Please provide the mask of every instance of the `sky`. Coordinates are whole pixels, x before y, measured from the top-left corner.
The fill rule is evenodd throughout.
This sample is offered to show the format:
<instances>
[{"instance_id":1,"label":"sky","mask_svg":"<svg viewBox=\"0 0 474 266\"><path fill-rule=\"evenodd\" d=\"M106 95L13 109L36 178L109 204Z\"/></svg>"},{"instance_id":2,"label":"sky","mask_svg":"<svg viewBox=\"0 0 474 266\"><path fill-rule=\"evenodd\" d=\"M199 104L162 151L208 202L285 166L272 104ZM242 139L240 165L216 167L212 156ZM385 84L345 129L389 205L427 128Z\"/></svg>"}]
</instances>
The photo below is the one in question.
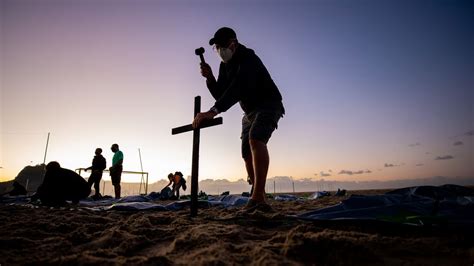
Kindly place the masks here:
<instances>
[{"instance_id":1,"label":"sky","mask_svg":"<svg viewBox=\"0 0 474 266\"><path fill-rule=\"evenodd\" d=\"M264 63L281 92L287 113L269 141L270 163L269 176L291 176L295 178L324 178L328 180L389 180L438 176L459 177L474 177L474 3L470 1L317 1L284 0L280 1L214 1L180 0L174 1L72 0L68 1L0 0L0 103L0 181L12 179L24 166L43 163L48 131L50 135L46 161L58 161L63 167L71 169L90 166L96 147L102 147L109 166L112 158L111 144L118 143L124 154L124 170L141 171L139 148L142 156L143 170L150 173L150 182L165 178L169 172L182 171L186 176L191 173L192 133L171 136L171 128L192 123L194 96L201 95L203 111L215 103L199 71L199 58L193 53L196 48L204 46L206 60L217 74L220 60L207 42L219 27L228 26L236 31L239 42L254 50ZM201 131L200 178L236 180L247 176L240 153L241 108L237 105L223 114L224 124ZM124 180L139 182L139 176L124 176Z\"/></svg>"}]
</instances>

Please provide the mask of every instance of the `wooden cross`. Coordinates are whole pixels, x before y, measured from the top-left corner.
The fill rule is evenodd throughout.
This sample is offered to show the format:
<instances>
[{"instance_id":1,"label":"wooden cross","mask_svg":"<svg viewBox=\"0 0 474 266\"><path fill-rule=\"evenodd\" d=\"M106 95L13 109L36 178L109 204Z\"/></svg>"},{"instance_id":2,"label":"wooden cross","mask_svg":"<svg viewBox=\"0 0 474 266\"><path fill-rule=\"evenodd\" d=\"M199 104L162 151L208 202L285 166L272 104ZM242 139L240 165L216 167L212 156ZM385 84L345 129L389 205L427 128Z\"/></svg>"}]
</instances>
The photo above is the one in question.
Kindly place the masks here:
<instances>
[{"instance_id":1,"label":"wooden cross","mask_svg":"<svg viewBox=\"0 0 474 266\"><path fill-rule=\"evenodd\" d=\"M200 129L217 125L224 123L222 117L218 117L210 120L204 120L201 124L199 128L193 128L191 124L175 128L172 129L172 135L174 135L190 131L193 131L193 140L192 161L191 184L191 216L194 217L197 215L198 209L198 181L199 159ZM201 97L196 95L194 103L194 117L201 112Z\"/></svg>"}]
</instances>

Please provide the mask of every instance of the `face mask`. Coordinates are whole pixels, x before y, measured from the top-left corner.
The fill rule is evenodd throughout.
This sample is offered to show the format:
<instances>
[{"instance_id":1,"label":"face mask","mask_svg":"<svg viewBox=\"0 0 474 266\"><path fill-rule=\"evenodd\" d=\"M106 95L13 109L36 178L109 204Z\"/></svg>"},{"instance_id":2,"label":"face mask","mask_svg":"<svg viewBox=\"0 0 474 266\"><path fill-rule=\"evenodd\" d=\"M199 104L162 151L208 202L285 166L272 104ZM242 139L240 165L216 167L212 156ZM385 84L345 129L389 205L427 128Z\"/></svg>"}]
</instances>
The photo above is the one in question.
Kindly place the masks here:
<instances>
[{"instance_id":1,"label":"face mask","mask_svg":"<svg viewBox=\"0 0 474 266\"><path fill-rule=\"evenodd\" d=\"M222 60L222 62L226 63L230 61L233 55L233 51L231 49L227 48L219 48L218 53L220 57Z\"/></svg>"}]
</instances>

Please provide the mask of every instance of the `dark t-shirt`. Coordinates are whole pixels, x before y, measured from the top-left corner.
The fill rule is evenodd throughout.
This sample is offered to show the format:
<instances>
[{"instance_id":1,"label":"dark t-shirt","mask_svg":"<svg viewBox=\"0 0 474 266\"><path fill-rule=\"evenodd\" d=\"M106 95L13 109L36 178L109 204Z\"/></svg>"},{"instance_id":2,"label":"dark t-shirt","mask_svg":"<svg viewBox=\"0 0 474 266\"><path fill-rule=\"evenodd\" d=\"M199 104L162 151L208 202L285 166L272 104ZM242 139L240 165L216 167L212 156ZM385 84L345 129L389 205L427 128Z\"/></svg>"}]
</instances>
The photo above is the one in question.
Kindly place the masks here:
<instances>
[{"instance_id":1,"label":"dark t-shirt","mask_svg":"<svg viewBox=\"0 0 474 266\"><path fill-rule=\"evenodd\" d=\"M104 171L102 170L106 169L106 159L101 155L96 155L93 160L92 163L92 168L93 172L95 170Z\"/></svg>"}]
</instances>

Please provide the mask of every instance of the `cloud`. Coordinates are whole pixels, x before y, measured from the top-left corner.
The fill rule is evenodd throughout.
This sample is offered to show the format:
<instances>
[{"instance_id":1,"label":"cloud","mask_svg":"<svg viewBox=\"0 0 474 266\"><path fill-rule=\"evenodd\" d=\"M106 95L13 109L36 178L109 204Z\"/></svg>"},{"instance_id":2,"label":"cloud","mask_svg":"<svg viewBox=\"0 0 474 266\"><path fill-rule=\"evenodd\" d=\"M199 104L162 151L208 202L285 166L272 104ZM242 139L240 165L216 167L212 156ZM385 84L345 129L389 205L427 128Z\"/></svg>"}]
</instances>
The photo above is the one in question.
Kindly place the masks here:
<instances>
[{"instance_id":1,"label":"cloud","mask_svg":"<svg viewBox=\"0 0 474 266\"><path fill-rule=\"evenodd\" d=\"M474 130L471 130L467 132L464 134L467 136L474 136Z\"/></svg>"},{"instance_id":2,"label":"cloud","mask_svg":"<svg viewBox=\"0 0 474 266\"><path fill-rule=\"evenodd\" d=\"M427 155L431 154L431 152L425 152L426 156Z\"/></svg>"},{"instance_id":3,"label":"cloud","mask_svg":"<svg viewBox=\"0 0 474 266\"><path fill-rule=\"evenodd\" d=\"M332 171L333 170L329 169L329 172L332 173Z\"/></svg>"},{"instance_id":4,"label":"cloud","mask_svg":"<svg viewBox=\"0 0 474 266\"><path fill-rule=\"evenodd\" d=\"M418 163L420 164L416 164L417 167L425 165L422 163Z\"/></svg>"},{"instance_id":5,"label":"cloud","mask_svg":"<svg viewBox=\"0 0 474 266\"><path fill-rule=\"evenodd\" d=\"M447 155L443 156L438 156L434 159L437 160L447 160L454 159L454 157L450 155Z\"/></svg>"},{"instance_id":6,"label":"cloud","mask_svg":"<svg viewBox=\"0 0 474 266\"><path fill-rule=\"evenodd\" d=\"M327 177L332 175L328 173L324 173L322 170L320 173L321 177Z\"/></svg>"},{"instance_id":7,"label":"cloud","mask_svg":"<svg viewBox=\"0 0 474 266\"><path fill-rule=\"evenodd\" d=\"M372 173L372 171L368 170L350 171L352 170L342 170L338 173L340 174L353 175L357 175L367 173Z\"/></svg>"},{"instance_id":8,"label":"cloud","mask_svg":"<svg viewBox=\"0 0 474 266\"><path fill-rule=\"evenodd\" d=\"M410 144L407 146L412 147L420 146L422 145L418 142L417 142L413 144Z\"/></svg>"},{"instance_id":9,"label":"cloud","mask_svg":"<svg viewBox=\"0 0 474 266\"><path fill-rule=\"evenodd\" d=\"M398 167L399 165L389 163L385 163L384 166L384 167L388 168L389 167Z\"/></svg>"},{"instance_id":10,"label":"cloud","mask_svg":"<svg viewBox=\"0 0 474 266\"><path fill-rule=\"evenodd\" d=\"M314 176L318 176L317 172L316 174L315 172Z\"/></svg>"},{"instance_id":11,"label":"cloud","mask_svg":"<svg viewBox=\"0 0 474 266\"><path fill-rule=\"evenodd\" d=\"M457 141L453 143L454 146L458 146L463 145L463 142L461 141Z\"/></svg>"}]
</instances>

